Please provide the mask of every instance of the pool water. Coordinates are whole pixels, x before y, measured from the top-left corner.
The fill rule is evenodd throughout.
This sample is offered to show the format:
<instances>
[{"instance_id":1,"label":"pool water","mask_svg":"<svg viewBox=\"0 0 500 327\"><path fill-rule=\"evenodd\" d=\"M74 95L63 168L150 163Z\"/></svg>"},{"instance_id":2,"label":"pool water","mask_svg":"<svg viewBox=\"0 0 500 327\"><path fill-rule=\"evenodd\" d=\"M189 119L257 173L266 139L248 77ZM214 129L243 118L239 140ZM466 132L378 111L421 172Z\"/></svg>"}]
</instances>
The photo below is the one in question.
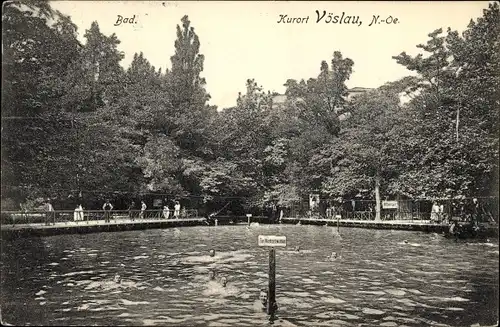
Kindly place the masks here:
<instances>
[{"instance_id":1,"label":"pool water","mask_svg":"<svg viewBox=\"0 0 500 327\"><path fill-rule=\"evenodd\" d=\"M63 235L39 238L26 238L2 243L1 311L3 322L18 325L135 325L188 326L260 326L270 324L277 326L449 326L494 325L498 319L498 277L499 249L497 240L476 243L450 240L439 235L416 232L341 228L339 234L335 227L278 225L245 226L192 227L78 235ZM276 248L276 295L279 308L276 316L270 322L259 301L259 291L267 286L268 249L257 247L257 235L287 235L287 248ZM223 276L229 281L225 289L216 281L208 281L209 270L214 270L219 278ZM121 285L112 280L116 273L122 277ZM334 260L328 259L333 251L340 256ZM211 248L217 250L214 258L208 255Z\"/></svg>"}]
</instances>

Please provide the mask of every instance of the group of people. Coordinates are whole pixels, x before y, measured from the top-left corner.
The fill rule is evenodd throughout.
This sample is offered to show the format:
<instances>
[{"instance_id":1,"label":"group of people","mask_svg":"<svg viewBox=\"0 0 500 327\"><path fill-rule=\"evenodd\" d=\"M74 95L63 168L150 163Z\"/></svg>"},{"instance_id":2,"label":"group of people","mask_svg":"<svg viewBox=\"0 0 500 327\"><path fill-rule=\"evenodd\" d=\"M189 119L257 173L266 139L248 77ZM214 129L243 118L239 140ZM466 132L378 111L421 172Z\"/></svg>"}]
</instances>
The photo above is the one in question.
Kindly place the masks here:
<instances>
[{"instance_id":1,"label":"group of people","mask_svg":"<svg viewBox=\"0 0 500 327\"><path fill-rule=\"evenodd\" d=\"M104 216L105 222L110 222L111 216L111 210L113 209L113 205L111 204L109 200L106 200L102 208L104 212ZM79 202L74 210L73 219L75 221L83 221L84 219L84 211L83 207Z\"/></svg>"},{"instance_id":2,"label":"group of people","mask_svg":"<svg viewBox=\"0 0 500 327\"><path fill-rule=\"evenodd\" d=\"M169 219L170 217L170 213L173 212L173 218L179 219L178 218L180 217L181 213L181 206L179 201L175 201L174 207L172 211L167 204L164 205L161 212L161 216L165 219ZM141 202L141 208L139 214L139 219L144 219L147 208L146 202L142 201ZM135 203L132 201L128 208L129 216L132 220L135 220L135 213L134 215L135 209Z\"/></svg>"},{"instance_id":3,"label":"group of people","mask_svg":"<svg viewBox=\"0 0 500 327\"><path fill-rule=\"evenodd\" d=\"M180 215L181 211L181 206L179 202L177 201L176 200L174 207L173 214L173 218L178 219ZM164 204L162 214L163 212L163 218L168 219L169 219L171 210L168 205L165 205Z\"/></svg>"},{"instance_id":4,"label":"group of people","mask_svg":"<svg viewBox=\"0 0 500 327\"><path fill-rule=\"evenodd\" d=\"M228 282L226 277L224 276L218 276L217 272L215 270L211 269L209 272L208 278L209 282L214 282L219 283L221 287L225 288L226 287ZM266 310L269 297L268 298L268 293L267 289L261 289L260 291L259 298L260 302L261 301L263 311L264 310ZM215 251L214 249L210 249L209 254L210 257L215 257ZM272 311L277 311L278 307L276 302L273 302L273 306Z\"/></svg>"},{"instance_id":5,"label":"group of people","mask_svg":"<svg viewBox=\"0 0 500 327\"><path fill-rule=\"evenodd\" d=\"M129 218L133 220L135 220L136 217L135 212L135 203L136 202L132 201L129 206L128 209ZM139 214L139 219L144 219L146 210L147 210L147 206L145 202L143 201L141 201L141 206Z\"/></svg>"},{"instance_id":6,"label":"group of people","mask_svg":"<svg viewBox=\"0 0 500 327\"><path fill-rule=\"evenodd\" d=\"M209 273L209 281L216 281L220 283L222 287L226 287L227 283L227 279L225 276L217 277L216 271L214 270L210 270ZM210 257L215 257L215 250L213 249L212 248L209 252Z\"/></svg>"},{"instance_id":7,"label":"group of people","mask_svg":"<svg viewBox=\"0 0 500 327\"><path fill-rule=\"evenodd\" d=\"M334 218L335 218L337 214L335 206L334 207L333 205L326 208L325 213L327 219Z\"/></svg>"},{"instance_id":8,"label":"group of people","mask_svg":"<svg viewBox=\"0 0 500 327\"><path fill-rule=\"evenodd\" d=\"M440 222L443 220L444 212L444 205L436 202L434 202L431 208L431 213L430 220L433 222Z\"/></svg>"},{"instance_id":9,"label":"group of people","mask_svg":"<svg viewBox=\"0 0 500 327\"><path fill-rule=\"evenodd\" d=\"M485 207L476 197L471 199L463 200L459 202L452 203L445 212L445 208L443 204L438 202L434 202L431 208L431 213L430 220L434 222L441 222L448 223L448 220L452 217L459 217L461 221L471 222L480 221L484 221L495 222L491 214Z\"/></svg>"},{"instance_id":10,"label":"group of people","mask_svg":"<svg viewBox=\"0 0 500 327\"><path fill-rule=\"evenodd\" d=\"M174 210L170 209L168 205L164 205L161 212L161 216L165 219L169 219L172 211L173 218L180 218L181 214L181 206L179 202L180 201L176 201L173 209ZM101 209L104 211L104 218L105 222L110 222L112 214L114 207L110 200L106 200ZM76 208L74 210L74 221L84 221L84 210L81 204L77 204ZM128 214L130 219L135 220L136 216L135 202L133 200L128 207ZM48 200L45 206L45 210L47 213L47 225L51 219L49 218L53 216L54 209ZM143 201L141 201L140 210L138 213L138 218L143 220L146 216L147 204Z\"/></svg>"}]
</instances>

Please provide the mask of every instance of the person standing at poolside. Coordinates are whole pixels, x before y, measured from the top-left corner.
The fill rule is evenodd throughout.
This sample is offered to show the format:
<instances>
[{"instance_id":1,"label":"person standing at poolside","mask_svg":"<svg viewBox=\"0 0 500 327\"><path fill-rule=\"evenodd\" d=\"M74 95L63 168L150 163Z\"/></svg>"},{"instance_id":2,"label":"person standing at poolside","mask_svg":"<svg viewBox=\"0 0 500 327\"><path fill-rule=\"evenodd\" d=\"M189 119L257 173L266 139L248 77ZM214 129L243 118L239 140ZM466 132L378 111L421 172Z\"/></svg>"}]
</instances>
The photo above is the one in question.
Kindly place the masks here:
<instances>
[{"instance_id":1,"label":"person standing at poolside","mask_svg":"<svg viewBox=\"0 0 500 327\"><path fill-rule=\"evenodd\" d=\"M45 225L50 225L51 221L54 226L55 224L55 214L54 209L48 198L45 204L46 217L46 221Z\"/></svg>"},{"instance_id":2,"label":"person standing at poolside","mask_svg":"<svg viewBox=\"0 0 500 327\"><path fill-rule=\"evenodd\" d=\"M175 205L174 206L174 216L177 220L179 218L181 206L179 202L180 201L176 201Z\"/></svg>"},{"instance_id":3,"label":"person standing at poolside","mask_svg":"<svg viewBox=\"0 0 500 327\"><path fill-rule=\"evenodd\" d=\"M168 204L166 204L163 208L163 216L165 219L169 219L170 211L169 206L168 208Z\"/></svg>"},{"instance_id":4,"label":"person standing at poolside","mask_svg":"<svg viewBox=\"0 0 500 327\"><path fill-rule=\"evenodd\" d=\"M445 215L444 210L444 204L442 203L438 203L439 210L438 213L438 218L440 223L442 223L445 217L443 216Z\"/></svg>"},{"instance_id":5,"label":"person standing at poolside","mask_svg":"<svg viewBox=\"0 0 500 327\"><path fill-rule=\"evenodd\" d=\"M133 211L135 206L135 202L134 201L130 201L132 202L130 203L128 209L129 217L131 220L135 220L134 212Z\"/></svg>"},{"instance_id":6,"label":"person standing at poolside","mask_svg":"<svg viewBox=\"0 0 500 327\"><path fill-rule=\"evenodd\" d=\"M81 204L78 204L75 209L74 212L74 221L83 221L83 209Z\"/></svg>"},{"instance_id":7,"label":"person standing at poolside","mask_svg":"<svg viewBox=\"0 0 500 327\"><path fill-rule=\"evenodd\" d=\"M487 211L484 206L479 202L477 198L473 198L472 203L472 211L473 221L478 222L492 221L493 220L489 219Z\"/></svg>"},{"instance_id":8,"label":"person standing at poolside","mask_svg":"<svg viewBox=\"0 0 500 327\"><path fill-rule=\"evenodd\" d=\"M106 200L106 201L103 206L105 222L110 222L111 214L111 210L113 209L113 205L111 204L109 200Z\"/></svg>"},{"instance_id":9,"label":"person standing at poolside","mask_svg":"<svg viewBox=\"0 0 500 327\"><path fill-rule=\"evenodd\" d=\"M438 204L436 203L438 202L434 202L431 208L431 217L430 217L432 222L437 222L439 219L438 214L439 216L439 209L440 209Z\"/></svg>"},{"instance_id":10,"label":"person standing at poolside","mask_svg":"<svg viewBox=\"0 0 500 327\"><path fill-rule=\"evenodd\" d=\"M147 208L147 206L144 201L141 201L141 207L140 218L143 219L144 219L145 216L145 212Z\"/></svg>"}]
</instances>

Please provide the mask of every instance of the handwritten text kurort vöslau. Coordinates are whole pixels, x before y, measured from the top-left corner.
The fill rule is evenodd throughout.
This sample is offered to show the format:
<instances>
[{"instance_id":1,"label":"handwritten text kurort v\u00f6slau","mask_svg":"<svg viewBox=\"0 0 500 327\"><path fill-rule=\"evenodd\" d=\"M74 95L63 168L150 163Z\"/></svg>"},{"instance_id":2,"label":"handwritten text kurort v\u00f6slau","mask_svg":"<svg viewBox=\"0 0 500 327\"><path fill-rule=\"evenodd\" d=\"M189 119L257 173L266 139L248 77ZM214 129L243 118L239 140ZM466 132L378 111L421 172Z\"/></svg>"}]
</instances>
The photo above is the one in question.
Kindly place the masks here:
<instances>
[{"instance_id":1,"label":"handwritten text kurort v\u00f6slau","mask_svg":"<svg viewBox=\"0 0 500 327\"><path fill-rule=\"evenodd\" d=\"M339 24L359 26L363 24L362 20L359 15L350 15L343 11L341 14L328 13L324 9L321 13L319 10L315 10L315 23L334 24ZM377 15L372 15L370 22L368 26L378 25L383 24L389 25L396 24L400 23L398 18L391 15L387 16ZM277 23L290 24L305 24L309 23L309 16L297 17L289 17L288 14L280 14ZM314 22L312 19L311 22Z\"/></svg>"}]
</instances>

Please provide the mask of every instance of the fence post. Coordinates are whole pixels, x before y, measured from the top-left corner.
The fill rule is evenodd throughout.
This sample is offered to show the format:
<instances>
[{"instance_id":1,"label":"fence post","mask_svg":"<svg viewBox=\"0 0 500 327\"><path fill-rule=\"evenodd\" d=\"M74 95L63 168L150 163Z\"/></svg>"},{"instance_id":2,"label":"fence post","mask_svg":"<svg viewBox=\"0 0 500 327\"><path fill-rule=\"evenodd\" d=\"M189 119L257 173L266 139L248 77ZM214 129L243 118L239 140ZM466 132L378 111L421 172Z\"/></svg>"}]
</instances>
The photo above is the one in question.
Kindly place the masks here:
<instances>
[{"instance_id":1,"label":"fence post","mask_svg":"<svg viewBox=\"0 0 500 327\"><path fill-rule=\"evenodd\" d=\"M275 296L276 295L275 290L276 283L275 282L275 272L276 268L275 263L275 250L276 249L272 248L269 251L269 275L268 292L267 313L269 314L273 314L275 310L275 305L276 301Z\"/></svg>"}]
</instances>

